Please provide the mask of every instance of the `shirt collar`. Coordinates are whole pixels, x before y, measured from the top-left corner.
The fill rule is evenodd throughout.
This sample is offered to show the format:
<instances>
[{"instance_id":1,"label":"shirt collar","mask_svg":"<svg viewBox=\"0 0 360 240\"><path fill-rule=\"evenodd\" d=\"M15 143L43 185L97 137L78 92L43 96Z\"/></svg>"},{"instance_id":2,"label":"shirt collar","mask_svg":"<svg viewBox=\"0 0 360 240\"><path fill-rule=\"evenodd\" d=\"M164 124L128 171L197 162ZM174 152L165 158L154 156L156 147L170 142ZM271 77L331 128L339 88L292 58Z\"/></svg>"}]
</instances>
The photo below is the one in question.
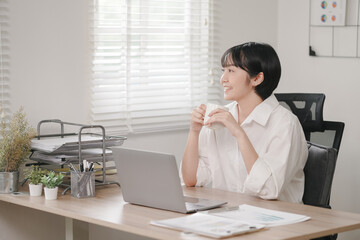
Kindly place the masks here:
<instances>
[{"instance_id":1,"label":"shirt collar","mask_svg":"<svg viewBox=\"0 0 360 240\"><path fill-rule=\"evenodd\" d=\"M243 124L251 123L249 122L254 121L258 123L263 126L265 126L270 116L273 111L279 104L279 103L275 96L273 94L270 96L254 108L254 109L250 114L245 120Z\"/></svg>"}]
</instances>

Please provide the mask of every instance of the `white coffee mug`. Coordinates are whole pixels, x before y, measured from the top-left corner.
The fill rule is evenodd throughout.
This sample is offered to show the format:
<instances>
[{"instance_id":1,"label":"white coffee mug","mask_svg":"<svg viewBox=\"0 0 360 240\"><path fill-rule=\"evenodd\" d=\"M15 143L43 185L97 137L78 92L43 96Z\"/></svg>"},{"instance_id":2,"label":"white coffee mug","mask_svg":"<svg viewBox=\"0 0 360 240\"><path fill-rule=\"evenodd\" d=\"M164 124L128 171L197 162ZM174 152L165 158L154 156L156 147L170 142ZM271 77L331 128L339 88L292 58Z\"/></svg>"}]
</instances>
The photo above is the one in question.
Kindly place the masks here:
<instances>
[{"instance_id":1,"label":"white coffee mug","mask_svg":"<svg viewBox=\"0 0 360 240\"><path fill-rule=\"evenodd\" d=\"M220 109L227 111L229 111L230 110L226 107L220 105L209 103L207 103L206 106L206 112L204 118L204 123L206 123L209 119L210 118L209 115L212 111L219 108ZM219 129L225 126L221 123L215 122L210 125L212 126L206 126L209 128L214 130Z\"/></svg>"}]
</instances>

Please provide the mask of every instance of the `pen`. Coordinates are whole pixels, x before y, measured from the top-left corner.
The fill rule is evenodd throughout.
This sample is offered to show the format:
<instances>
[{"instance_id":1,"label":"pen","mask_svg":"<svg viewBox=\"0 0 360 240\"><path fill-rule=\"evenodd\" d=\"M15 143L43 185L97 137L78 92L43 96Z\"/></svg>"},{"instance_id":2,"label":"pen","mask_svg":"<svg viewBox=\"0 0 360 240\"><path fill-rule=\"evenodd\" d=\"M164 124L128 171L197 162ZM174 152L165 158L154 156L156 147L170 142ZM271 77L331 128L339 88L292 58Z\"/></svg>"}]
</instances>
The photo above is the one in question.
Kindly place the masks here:
<instances>
[{"instance_id":1,"label":"pen","mask_svg":"<svg viewBox=\"0 0 360 240\"><path fill-rule=\"evenodd\" d=\"M86 173L89 169L89 165L87 161L88 160L83 160L84 173L85 171Z\"/></svg>"},{"instance_id":2,"label":"pen","mask_svg":"<svg viewBox=\"0 0 360 240\"><path fill-rule=\"evenodd\" d=\"M92 161L89 166L89 171L93 171L94 165Z\"/></svg>"},{"instance_id":3,"label":"pen","mask_svg":"<svg viewBox=\"0 0 360 240\"><path fill-rule=\"evenodd\" d=\"M73 164L71 163L69 163L70 168L75 172L77 173L77 171Z\"/></svg>"}]
</instances>

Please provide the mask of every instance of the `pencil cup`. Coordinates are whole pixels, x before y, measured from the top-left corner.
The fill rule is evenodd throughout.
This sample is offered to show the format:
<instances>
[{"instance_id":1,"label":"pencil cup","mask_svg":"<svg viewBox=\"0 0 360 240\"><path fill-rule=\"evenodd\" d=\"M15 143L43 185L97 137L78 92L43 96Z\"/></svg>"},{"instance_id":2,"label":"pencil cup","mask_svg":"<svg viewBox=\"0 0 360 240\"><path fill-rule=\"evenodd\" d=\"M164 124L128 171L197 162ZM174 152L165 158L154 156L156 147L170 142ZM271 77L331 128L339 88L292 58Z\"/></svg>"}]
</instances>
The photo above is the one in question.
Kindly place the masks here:
<instances>
[{"instance_id":1,"label":"pencil cup","mask_svg":"<svg viewBox=\"0 0 360 240\"><path fill-rule=\"evenodd\" d=\"M85 172L79 172L71 171L71 195L74 197L79 198L83 198L94 197L95 195L95 174L93 171Z\"/></svg>"}]
</instances>

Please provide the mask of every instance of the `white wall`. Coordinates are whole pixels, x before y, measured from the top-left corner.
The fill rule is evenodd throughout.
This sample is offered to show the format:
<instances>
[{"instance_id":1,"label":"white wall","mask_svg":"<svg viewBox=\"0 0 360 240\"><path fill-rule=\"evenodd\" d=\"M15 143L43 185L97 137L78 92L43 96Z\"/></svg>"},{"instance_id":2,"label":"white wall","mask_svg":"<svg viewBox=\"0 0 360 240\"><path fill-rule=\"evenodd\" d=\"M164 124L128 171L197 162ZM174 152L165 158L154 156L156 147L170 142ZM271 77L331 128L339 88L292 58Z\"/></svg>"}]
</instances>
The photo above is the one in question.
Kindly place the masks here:
<instances>
[{"instance_id":1,"label":"white wall","mask_svg":"<svg viewBox=\"0 0 360 240\"><path fill-rule=\"evenodd\" d=\"M90 60L88 26L88 13L87 0L64 0L60 1L54 0L34 0L30 1L21 0L17 1L8 1L10 5L11 79L11 101L13 113L20 105L24 107L30 121L33 125L43 119L61 118L61 120L87 123L89 118L90 96Z\"/></svg>"},{"instance_id":2,"label":"white wall","mask_svg":"<svg viewBox=\"0 0 360 240\"><path fill-rule=\"evenodd\" d=\"M359 89L360 85L360 58L336 58L310 57L308 53L309 41L309 1L283 0L279 0L278 19L278 52L280 56L282 64L283 72L278 92L320 92L325 93L326 97L324 108L324 120L342 121L345 122L345 129L338 158L333 184L331 200L331 204L334 209L360 213L360 176L359 172L360 166L359 156L360 130L359 120L360 114L358 110L360 101ZM355 231L348 233L340 234L340 239L359 239L360 231Z\"/></svg>"},{"instance_id":3,"label":"white wall","mask_svg":"<svg viewBox=\"0 0 360 240\"><path fill-rule=\"evenodd\" d=\"M221 1L215 1L217 6L216 10L219 16L218 21L216 24L219 30L215 35L218 43L218 48L221 53L225 52L228 48L248 41L263 42L269 43L271 45L276 49L277 41L277 0L223 0Z\"/></svg>"}]
</instances>

